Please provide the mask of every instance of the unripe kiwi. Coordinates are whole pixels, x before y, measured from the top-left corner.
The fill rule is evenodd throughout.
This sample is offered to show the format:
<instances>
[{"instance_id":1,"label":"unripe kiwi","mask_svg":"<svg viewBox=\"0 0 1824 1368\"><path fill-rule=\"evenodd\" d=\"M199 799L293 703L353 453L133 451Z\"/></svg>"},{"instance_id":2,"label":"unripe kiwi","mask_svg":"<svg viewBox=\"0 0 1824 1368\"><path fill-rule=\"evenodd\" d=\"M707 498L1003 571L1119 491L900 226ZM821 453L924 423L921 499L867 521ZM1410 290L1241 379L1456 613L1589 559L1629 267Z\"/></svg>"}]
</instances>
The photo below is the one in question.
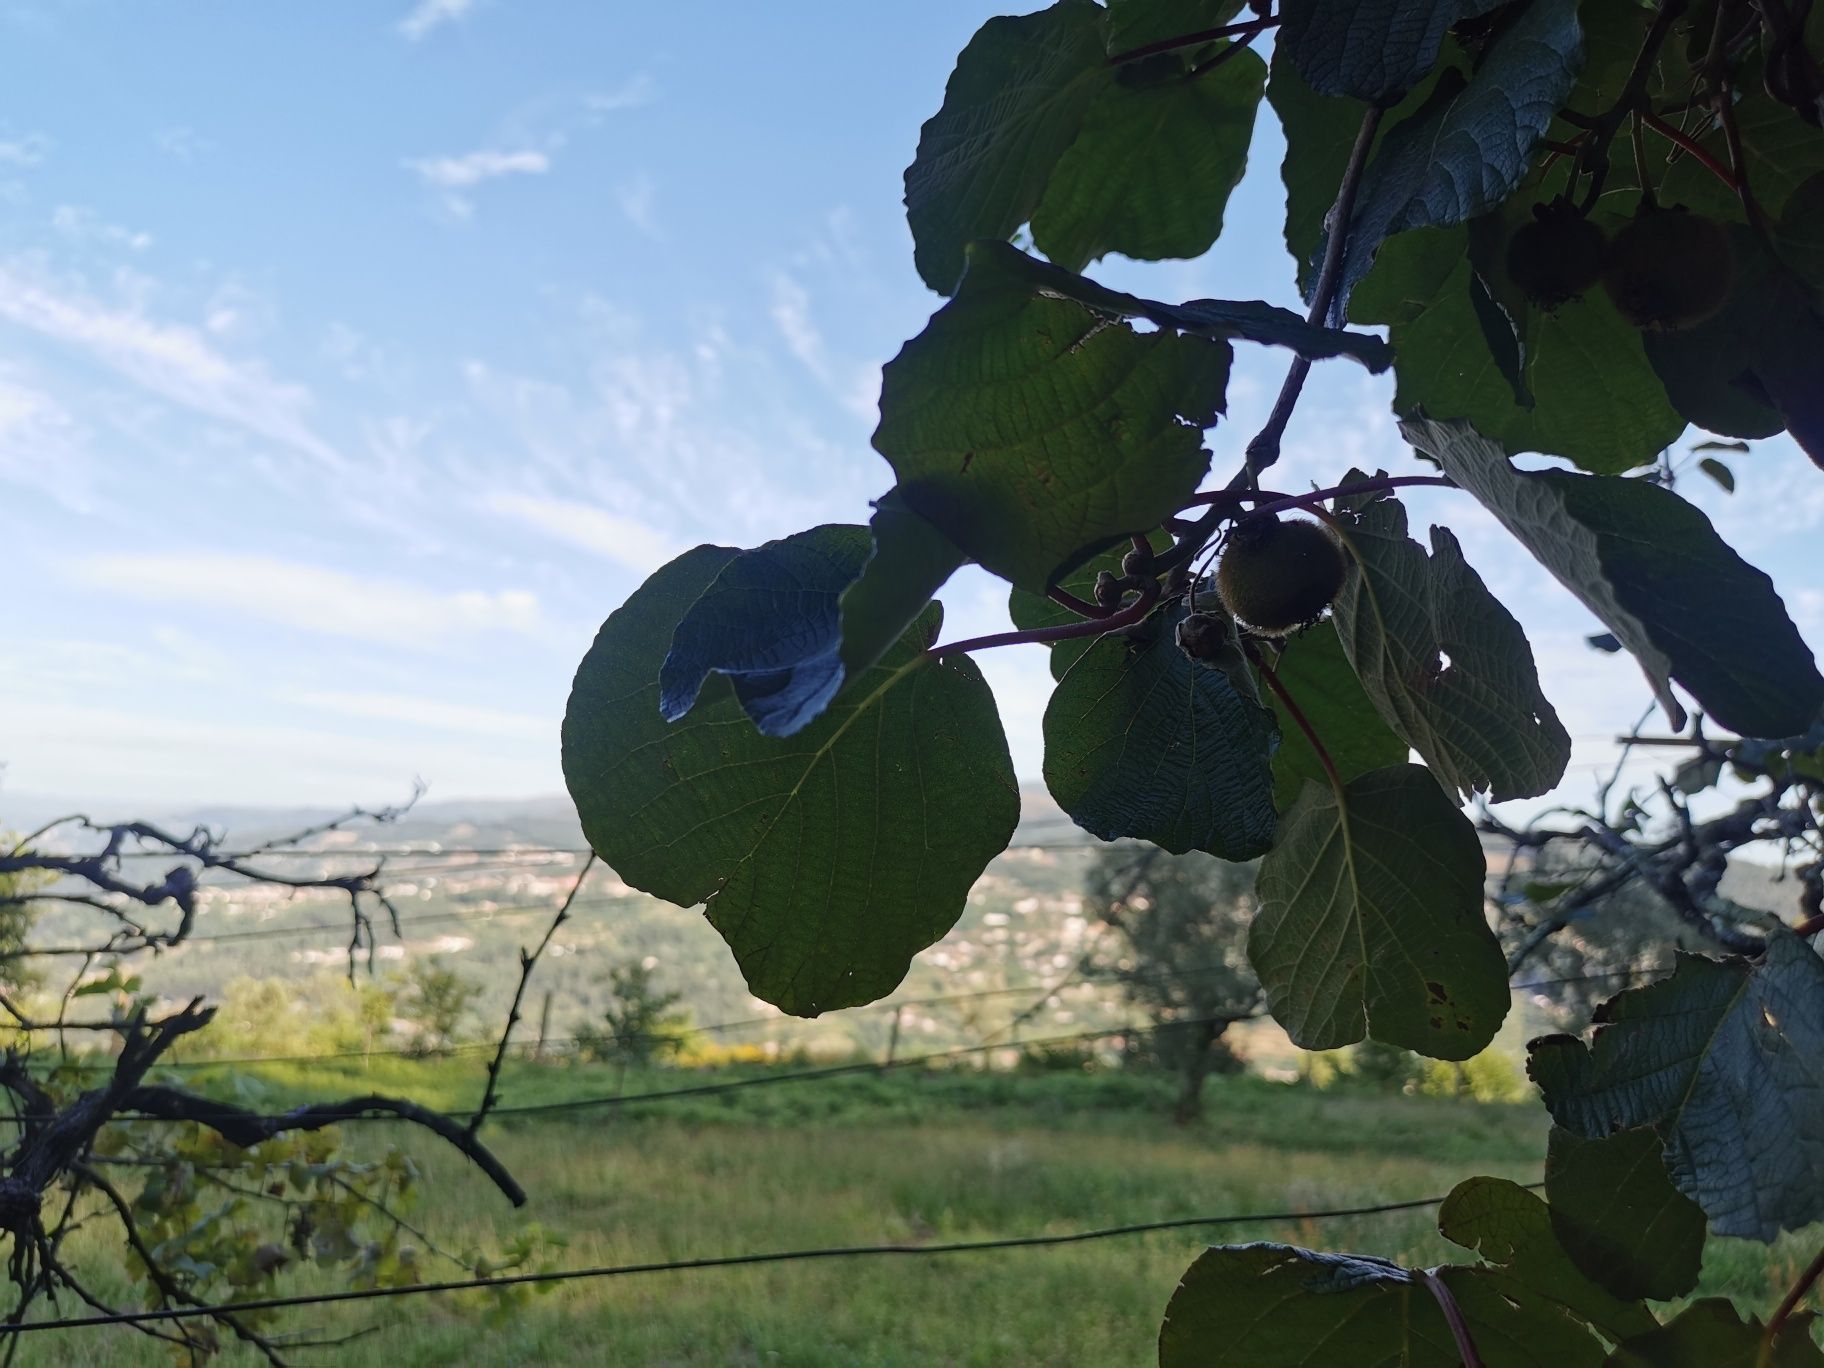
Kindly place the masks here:
<instances>
[{"instance_id":1,"label":"unripe kiwi","mask_svg":"<svg viewBox=\"0 0 1824 1368\"><path fill-rule=\"evenodd\" d=\"M1734 258L1727 231L1714 220L1681 207L1643 206L1635 218L1611 242L1602 283L1619 311L1635 327L1659 331L1676 331L1693 327L1718 313L1727 301L1735 278Z\"/></svg>"},{"instance_id":2,"label":"unripe kiwi","mask_svg":"<svg viewBox=\"0 0 1824 1368\"><path fill-rule=\"evenodd\" d=\"M1518 228L1508 240L1505 261L1507 275L1534 305L1549 311L1581 295L1596 284L1602 275L1607 247L1604 232L1563 199L1533 206L1534 220Z\"/></svg>"},{"instance_id":3,"label":"unripe kiwi","mask_svg":"<svg viewBox=\"0 0 1824 1368\"><path fill-rule=\"evenodd\" d=\"M1320 524L1302 519L1285 521L1271 516L1251 518L1237 524L1227 538L1217 575L1218 592L1229 613L1261 635L1285 635L1316 620L1341 588L1346 570L1345 556L1332 533Z\"/></svg>"}]
</instances>

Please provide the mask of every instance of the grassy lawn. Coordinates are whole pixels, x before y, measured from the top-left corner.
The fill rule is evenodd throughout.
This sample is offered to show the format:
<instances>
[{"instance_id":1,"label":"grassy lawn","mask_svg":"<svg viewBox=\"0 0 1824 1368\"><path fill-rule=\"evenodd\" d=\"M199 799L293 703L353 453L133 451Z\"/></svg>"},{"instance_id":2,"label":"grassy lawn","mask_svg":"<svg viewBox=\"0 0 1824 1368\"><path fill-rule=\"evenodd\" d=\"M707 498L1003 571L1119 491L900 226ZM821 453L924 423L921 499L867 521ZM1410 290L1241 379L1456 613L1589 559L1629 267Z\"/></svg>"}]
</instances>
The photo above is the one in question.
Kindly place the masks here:
<instances>
[{"instance_id":1,"label":"grassy lawn","mask_svg":"<svg viewBox=\"0 0 1824 1368\"><path fill-rule=\"evenodd\" d=\"M502 1123L494 1146L533 1195L525 1212L513 1212L467 1164L426 1137L379 1125L360 1128L361 1146L403 1138L426 1167L425 1197L411 1216L445 1246L493 1245L529 1220L565 1238L561 1265L605 1265L802 1247L883 1242L916 1244L1068 1230L1193 1215L1345 1206L1436 1195L1475 1171L1530 1181L1538 1176L1546 1123L1538 1108L1313 1091L1249 1079L1214 1080L1204 1123L1180 1130L1164 1119L1169 1083L1124 1075L917 1075L904 1073L762 1088L692 1100ZM1453 1257L1427 1210L1316 1222L1292 1220L1147 1235L1074 1246L932 1257L817 1261L569 1283L491 1325L479 1297L429 1296L287 1312L280 1326L308 1338L374 1326L375 1332L317 1358L339 1365L562 1363L700 1365L1139 1365L1151 1362L1159 1316L1178 1276L1206 1241L1277 1240L1370 1252L1426 1265ZM270 1106L292 1094L395 1089L450 1107L473 1102L477 1066L375 1061L375 1065L266 1071ZM1713 1244L1704 1290L1731 1293L1764 1310L1811 1248L1797 1239L1773 1252L1725 1241ZM28 1336L22 1364L168 1363L165 1348L122 1328ZM513 1070L506 1101L524 1103L614 1092L611 1069ZM101 1224L75 1237L67 1250L109 1296L132 1297ZM336 1285L310 1269L278 1279L280 1293ZM628 1092L698 1080L676 1076L627 1080ZM226 1362L255 1361L230 1341Z\"/></svg>"}]
</instances>

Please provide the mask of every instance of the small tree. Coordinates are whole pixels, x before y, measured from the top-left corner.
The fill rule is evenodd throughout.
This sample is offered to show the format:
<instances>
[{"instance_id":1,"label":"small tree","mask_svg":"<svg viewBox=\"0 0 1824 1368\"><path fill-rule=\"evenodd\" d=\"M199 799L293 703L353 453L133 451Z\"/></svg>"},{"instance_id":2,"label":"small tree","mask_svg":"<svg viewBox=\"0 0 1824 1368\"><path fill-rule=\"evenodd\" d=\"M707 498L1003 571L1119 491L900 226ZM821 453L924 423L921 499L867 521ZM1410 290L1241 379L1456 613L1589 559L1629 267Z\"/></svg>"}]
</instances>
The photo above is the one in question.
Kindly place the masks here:
<instances>
[{"instance_id":1,"label":"small tree","mask_svg":"<svg viewBox=\"0 0 1824 1368\"><path fill-rule=\"evenodd\" d=\"M609 1002L602 1015L602 1026L586 1026L577 1032L578 1051L584 1058L628 1065L645 1065L674 1054L683 1044L690 1022L689 1013L674 1010L683 997L679 992L659 990L651 967L641 962L612 967L604 978L609 990Z\"/></svg>"},{"instance_id":2,"label":"small tree","mask_svg":"<svg viewBox=\"0 0 1824 1368\"><path fill-rule=\"evenodd\" d=\"M458 1041L465 1017L482 991L480 986L449 965L444 956L434 955L413 963L406 973L404 986L397 1000L400 1014L416 1028L413 1048L420 1053L428 1054L447 1050Z\"/></svg>"},{"instance_id":3,"label":"small tree","mask_svg":"<svg viewBox=\"0 0 1824 1368\"><path fill-rule=\"evenodd\" d=\"M1155 1027L1150 1055L1183 1076L1173 1114L1182 1125L1200 1115L1203 1084L1210 1073L1239 1066L1224 1037L1229 1025L1257 1011L1258 986L1245 956L1246 928L1253 911L1253 868L1194 854L1175 858L1155 849L1114 847L1099 853L1087 879L1088 902L1095 913L1119 933L1123 948L1115 961L1092 966L1119 979L1129 1000L1147 1011Z\"/></svg>"}]
</instances>

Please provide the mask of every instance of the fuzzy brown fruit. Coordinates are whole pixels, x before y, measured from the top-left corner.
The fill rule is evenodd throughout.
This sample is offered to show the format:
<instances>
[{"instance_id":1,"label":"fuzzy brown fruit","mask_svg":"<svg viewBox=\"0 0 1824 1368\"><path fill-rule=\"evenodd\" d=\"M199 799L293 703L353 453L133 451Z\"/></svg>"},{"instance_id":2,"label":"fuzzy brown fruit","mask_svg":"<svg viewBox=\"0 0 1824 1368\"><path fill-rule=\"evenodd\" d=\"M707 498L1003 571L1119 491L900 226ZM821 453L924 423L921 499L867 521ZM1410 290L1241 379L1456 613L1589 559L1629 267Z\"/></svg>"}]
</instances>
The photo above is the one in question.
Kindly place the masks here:
<instances>
[{"instance_id":1,"label":"fuzzy brown fruit","mask_svg":"<svg viewBox=\"0 0 1824 1368\"><path fill-rule=\"evenodd\" d=\"M1347 569L1344 554L1333 534L1320 524L1302 519L1282 521L1273 516L1244 520L1230 532L1217 572L1218 593L1229 613L1261 635L1285 635L1316 620L1340 590Z\"/></svg>"},{"instance_id":2,"label":"fuzzy brown fruit","mask_svg":"<svg viewBox=\"0 0 1824 1368\"><path fill-rule=\"evenodd\" d=\"M1727 231L1715 221L1679 206L1671 208L1645 207L1611 242L1602 283L1621 314L1637 328L1661 331L1686 330L1717 314L1728 300L1735 276L1734 258Z\"/></svg>"},{"instance_id":3,"label":"fuzzy brown fruit","mask_svg":"<svg viewBox=\"0 0 1824 1368\"><path fill-rule=\"evenodd\" d=\"M1508 276L1534 306L1549 310L1581 296L1601 279L1608 245L1603 231L1563 200L1534 206L1534 220L1517 229L1508 241L1505 262Z\"/></svg>"}]
</instances>

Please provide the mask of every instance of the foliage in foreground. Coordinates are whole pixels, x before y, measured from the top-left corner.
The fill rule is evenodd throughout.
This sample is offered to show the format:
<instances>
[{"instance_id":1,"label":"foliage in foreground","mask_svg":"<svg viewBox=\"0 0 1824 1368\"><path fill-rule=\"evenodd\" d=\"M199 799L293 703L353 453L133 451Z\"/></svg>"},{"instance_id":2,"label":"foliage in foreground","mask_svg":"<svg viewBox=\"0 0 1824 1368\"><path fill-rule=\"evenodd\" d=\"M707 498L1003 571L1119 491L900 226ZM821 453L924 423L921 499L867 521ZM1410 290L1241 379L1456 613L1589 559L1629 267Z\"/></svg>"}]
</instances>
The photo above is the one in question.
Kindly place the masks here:
<instances>
[{"instance_id":1,"label":"foliage in foreground","mask_svg":"<svg viewBox=\"0 0 1824 1368\"><path fill-rule=\"evenodd\" d=\"M1726 440L1789 434L1823 465L1824 265L1815 234L1824 210L1824 8L1775 0L1284 0L1276 7L1203 0L1062 0L1035 14L990 20L965 49L904 182L918 272L946 301L885 370L875 445L896 479L868 527L822 526L752 550L700 546L662 568L607 620L578 673L564 729L564 770L591 844L631 886L708 912L757 996L802 1016L879 999L950 926L1019 815L1008 747L973 652L1020 642L1047 644L1057 685L1045 717L1045 779L1056 802L1091 834L1259 864L1245 949L1267 1008L1301 1047L1327 1050L1370 1039L1450 1062L1477 1056L1508 1013L1508 974L1624 885L1649 890L1707 950L1596 1008L1594 1035L1537 1041L1530 1067L1557 1124L1544 1193L1475 1178L1451 1195L1443 1226L1463 1257L1434 1270L1279 1245L1212 1249L1173 1296L1159 1347L1164 1365L1306 1363L1346 1327L1353 1356L1417 1364L1824 1362L1797 1307L1816 1266L1764 1324L1705 1300L1663 1318L1646 1304L1689 1294L1706 1232L1766 1240L1824 1217L1824 969L1818 958L1824 678L1773 588L1676 489L1666 449L1693 423ZM1441 526L1415 537L1399 489L1452 487L1490 514L1603 623L1602 648L1631 652L1674 728L1707 719L1681 739L1704 765L1616 819L1606 806L1525 842L1571 848L1578 880L1487 920L1482 849L1462 802L1538 797L1560 784L1571 752L1523 632ZM1309 308L1304 317L1254 301L1159 301L1110 290L1079 272L1101 256L1192 257L1215 242L1264 98L1285 132L1286 237ZM1261 487L1315 361L1394 370L1396 416L1423 474L1344 472L1309 494ZM1206 489L1235 342L1295 353L1272 417ZM1718 891L1729 853L1775 841L1806 890L1799 924L1748 914ZM1015 632L946 642L934 593L965 562L1008 580ZM1730 770L1752 790L1733 812L1699 823L1688 803ZM1274 536L1296 514L1320 532Z\"/></svg>"}]
</instances>

